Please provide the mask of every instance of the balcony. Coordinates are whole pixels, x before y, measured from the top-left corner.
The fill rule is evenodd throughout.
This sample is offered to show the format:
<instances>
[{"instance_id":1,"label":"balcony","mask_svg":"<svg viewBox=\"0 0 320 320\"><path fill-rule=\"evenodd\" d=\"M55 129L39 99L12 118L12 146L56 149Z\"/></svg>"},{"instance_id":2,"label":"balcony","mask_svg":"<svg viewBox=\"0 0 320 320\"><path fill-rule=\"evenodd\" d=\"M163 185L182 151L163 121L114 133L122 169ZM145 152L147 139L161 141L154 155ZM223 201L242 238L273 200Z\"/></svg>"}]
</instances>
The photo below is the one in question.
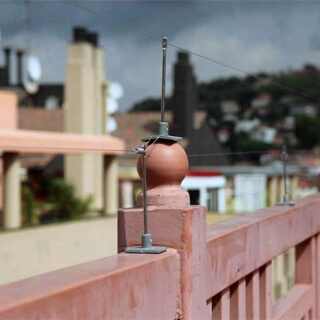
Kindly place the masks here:
<instances>
[{"instance_id":1,"label":"balcony","mask_svg":"<svg viewBox=\"0 0 320 320\"><path fill-rule=\"evenodd\" d=\"M0 319L211 319L319 319L319 295L320 237L319 194L296 201L296 206L275 206L211 225L206 227L206 208L202 206L189 206L185 191L180 188L179 182L183 171L179 165L183 156L182 151L169 144L158 142L153 148L166 148L166 160L162 159L157 151L153 151L155 162L149 160L150 188L148 192L148 227L153 236L153 246L167 246L167 252L159 254L137 254L123 253L124 247L140 245L143 228L143 207L125 209L118 212L118 254L2 286L0 298ZM276 301L272 300L272 260L291 249L295 252L295 277L293 287Z\"/></svg>"}]
</instances>

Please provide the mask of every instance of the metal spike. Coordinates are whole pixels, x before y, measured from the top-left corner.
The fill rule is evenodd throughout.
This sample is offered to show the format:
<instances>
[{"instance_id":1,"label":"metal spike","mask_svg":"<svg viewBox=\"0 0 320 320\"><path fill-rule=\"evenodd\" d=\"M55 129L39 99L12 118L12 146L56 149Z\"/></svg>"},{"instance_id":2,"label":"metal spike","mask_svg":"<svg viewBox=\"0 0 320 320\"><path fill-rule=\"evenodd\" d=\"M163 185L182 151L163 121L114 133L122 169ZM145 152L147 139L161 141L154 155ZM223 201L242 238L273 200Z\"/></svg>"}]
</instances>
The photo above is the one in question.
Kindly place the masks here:
<instances>
[{"instance_id":1,"label":"metal spike","mask_svg":"<svg viewBox=\"0 0 320 320\"><path fill-rule=\"evenodd\" d=\"M166 78L166 61L167 43L167 37L163 37L162 42L162 58L163 56L162 65L162 86L161 105L161 122L165 122L165 96Z\"/></svg>"},{"instance_id":2,"label":"metal spike","mask_svg":"<svg viewBox=\"0 0 320 320\"><path fill-rule=\"evenodd\" d=\"M176 142L182 139L181 137L173 136L169 135L169 126L168 122L165 121L165 100L166 78L166 65L167 47L168 41L167 37L163 37L162 42L162 77L161 110L161 116L159 124L159 134L157 135L152 136L148 137L142 139L143 142L148 142L148 143L157 139L158 140L167 140Z\"/></svg>"},{"instance_id":3,"label":"metal spike","mask_svg":"<svg viewBox=\"0 0 320 320\"><path fill-rule=\"evenodd\" d=\"M290 200L290 196L288 191L287 182L287 164L288 156L287 149L285 144L283 144L281 156L283 164L283 170L284 188L284 192L283 201L282 203L278 203L277 205L282 206L294 206L295 204L296 203Z\"/></svg>"}]
</instances>

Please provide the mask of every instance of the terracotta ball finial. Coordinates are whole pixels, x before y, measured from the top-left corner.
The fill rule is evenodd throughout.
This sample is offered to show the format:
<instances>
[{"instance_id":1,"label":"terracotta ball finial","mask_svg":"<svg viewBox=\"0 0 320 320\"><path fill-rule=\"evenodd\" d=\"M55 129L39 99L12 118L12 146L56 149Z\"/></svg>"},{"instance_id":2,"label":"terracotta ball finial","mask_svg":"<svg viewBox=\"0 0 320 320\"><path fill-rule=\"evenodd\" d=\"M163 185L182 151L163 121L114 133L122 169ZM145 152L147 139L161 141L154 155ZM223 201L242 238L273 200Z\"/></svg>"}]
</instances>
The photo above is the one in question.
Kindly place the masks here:
<instances>
[{"instance_id":1,"label":"terracotta ball finial","mask_svg":"<svg viewBox=\"0 0 320 320\"><path fill-rule=\"evenodd\" d=\"M151 142L146 151L146 164L147 186L147 206L154 205L158 207L173 207L178 208L185 207L190 205L189 193L181 189L181 183L187 174L189 166L188 158L184 150L177 142L161 140L153 144ZM137 168L140 177L142 177L142 156L140 155L138 159ZM138 205L142 207L143 199L142 193L138 197Z\"/></svg>"}]
</instances>

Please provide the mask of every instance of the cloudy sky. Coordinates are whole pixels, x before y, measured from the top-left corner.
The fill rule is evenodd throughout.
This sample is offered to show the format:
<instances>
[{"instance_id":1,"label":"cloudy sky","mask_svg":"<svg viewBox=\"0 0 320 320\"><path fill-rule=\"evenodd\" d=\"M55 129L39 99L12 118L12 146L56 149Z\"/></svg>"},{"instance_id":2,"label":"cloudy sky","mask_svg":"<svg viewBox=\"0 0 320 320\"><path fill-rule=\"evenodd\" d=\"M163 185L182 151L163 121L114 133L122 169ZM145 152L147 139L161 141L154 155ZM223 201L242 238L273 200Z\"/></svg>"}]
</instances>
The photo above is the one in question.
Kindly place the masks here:
<instances>
[{"instance_id":1,"label":"cloudy sky","mask_svg":"<svg viewBox=\"0 0 320 320\"><path fill-rule=\"evenodd\" d=\"M119 82L124 86L125 95L120 101L122 111L131 107L133 103L150 96L160 96L161 74L161 44L155 40L166 36L176 45L250 72L265 71L277 71L281 69L298 68L307 62L320 65L320 2L314 1L119 1L77 1L79 5L99 12L99 17L62 1L31 1L31 43L42 63L44 82L64 82L67 45L71 39L72 25L82 25L100 33L100 44L104 47L106 54L106 70L108 79ZM0 0L0 27L2 34L1 46L9 45L18 48L26 47L26 9L24 1L6 1ZM192 60L197 78L201 81L229 75L242 75L224 67L193 56ZM172 68L177 52L171 46L168 53L168 94L171 94ZM4 62L1 52L0 62Z\"/></svg>"}]
</instances>

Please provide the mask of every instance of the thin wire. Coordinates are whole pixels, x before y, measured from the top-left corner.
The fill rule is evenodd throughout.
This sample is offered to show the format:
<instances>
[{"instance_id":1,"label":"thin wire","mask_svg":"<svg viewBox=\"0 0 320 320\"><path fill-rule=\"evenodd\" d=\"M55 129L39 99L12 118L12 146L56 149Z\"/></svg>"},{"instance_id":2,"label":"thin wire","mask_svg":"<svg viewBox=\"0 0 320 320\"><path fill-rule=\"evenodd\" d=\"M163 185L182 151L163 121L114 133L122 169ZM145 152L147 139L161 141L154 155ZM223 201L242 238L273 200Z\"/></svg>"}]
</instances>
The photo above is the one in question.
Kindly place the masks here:
<instances>
[{"instance_id":1,"label":"thin wire","mask_svg":"<svg viewBox=\"0 0 320 320\"><path fill-rule=\"evenodd\" d=\"M175 48L180 50L186 53L188 53L198 57L214 63L225 67L230 69L241 73L259 80L265 80L265 78L261 77L258 76L252 73L246 71L237 67L232 66L220 61L204 56L200 54L183 48L176 45L172 43L168 42L168 45ZM273 80L268 79L270 83L287 90L297 94L305 98L313 100L318 101L319 99L312 97L301 92L293 88L275 81Z\"/></svg>"},{"instance_id":2,"label":"thin wire","mask_svg":"<svg viewBox=\"0 0 320 320\"><path fill-rule=\"evenodd\" d=\"M265 79L256 75L246 71L240 68L232 66L226 63L217 60L192 51L181 47L170 42L168 42L167 45L182 51L198 57L213 63L218 64L227 68L234 71L241 73L259 80L265 80ZM106 19L109 18L105 14L96 11L92 9L75 2L71 0L64 0L64 3L78 8L88 12L99 17ZM273 80L268 80L272 84L287 90L297 94L303 97L311 100L318 101L319 99L308 95L293 88ZM147 33L137 30L136 33L144 37L157 42L158 43L162 43L162 40Z\"/></svg>"},{"instance_id":3,"label":"thin wire","mask_svg":"<svg viewBox=\"0 0 320 320\"><path fill-rule=\"evenodd\" d=\"M246 152L239 152L221 153L203 154L196 154L186 155L189 157L197 157L214 156L219 156L232 155L236 155L253 154L261 154L269 152L267 151L250 151Z\"/></svg>"},{"instance_id":4,"label":"thin wire","mask_svg":"<svg viewBox=\"0 0 320 320\"><path fill-rule=\"evenodd\" d=\"M72 0L64 0L63 3L73 6L88 12L99 17L104 18L104 23L107 24L112 25L112 23L108 23L105 19L110 19L106 15L101 12L99 12L85 6L79 4L79 3ZM134 31L141 36L142 36L157 42L161 42L163 41L151 35L141 31L137 30L138 31ZM125 31L127 31L126 29Z\"/></svg>"},{"instance_id":5,"label":"thin wire","mask_svg":"<svg viewBox=\"0 0 320 320\"><path fill-rule=\"evenodd\" d=\"M153 142L149 147L148 149L154 145L158 140L158 139L162 136L158 135ZM150 137L147 144L148 145L151 140L153 137Z\"/></svg>"},{"instance_id":6,"label":"thin wire","mask_svg":"<svg viewBox=\"0 0 320 320\"><path fill-rule=\"evenodd\" d=\"M82 153L93 152L132 152L132 150L128 150L112 149L84 149L86 150L79 148L70 148L56 147L58 148L52 147L45 147L44 150L64 150L68 151L69 150L73 152L77 152L77 151ZM19 151L22 152L27 151L31 149L32 150L34 150L34 147L29 147L25 146ZM0 148L0 150L13 149L11 146L5 146L1 145ZM37 152L32 152L35 154L37 154ZM46 152L41 152L42 154Z\"/></svg>"}]
</instances>

